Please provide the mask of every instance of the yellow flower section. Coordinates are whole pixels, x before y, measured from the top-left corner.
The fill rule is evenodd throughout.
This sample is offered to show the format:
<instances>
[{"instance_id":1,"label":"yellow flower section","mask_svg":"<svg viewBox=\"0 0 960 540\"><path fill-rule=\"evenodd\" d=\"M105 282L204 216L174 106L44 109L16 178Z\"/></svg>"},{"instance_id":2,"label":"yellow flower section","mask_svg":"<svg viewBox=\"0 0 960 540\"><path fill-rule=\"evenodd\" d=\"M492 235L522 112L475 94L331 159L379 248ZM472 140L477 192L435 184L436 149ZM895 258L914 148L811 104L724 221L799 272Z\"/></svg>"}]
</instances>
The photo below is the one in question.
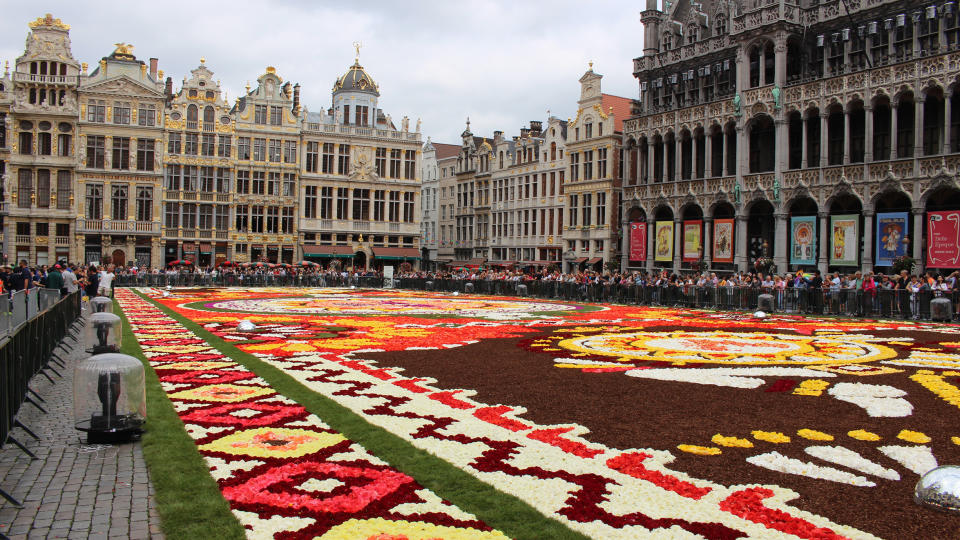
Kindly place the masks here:
<instances>
[{"instance_id":1,"label":"yellow flower section","mask_svg":"<svg viewBox=\"0 0 960 540\"><path fill-rule=\"evenodd\" d=\"M783 443L789 443L792 439L788 436L779 432L769 432L757 430L751 432L751 433L755 439L778 444Z\"/></svg>"},{"instance_id":2,"label":"yellow flower section","mask_svg":"<svg viewBox=\"0 0 960 540\"><path fill-rule=\"evenodd\" d=\"M933 371L927 370L920 370L909 378L917 382L942 399L955 406L960 408L960 389L944 380L945 376L959 376L960 372L944 372L943 375L936 375Z\"/></svg>"},{"instance_id":3,"label":"yellow flower section","mask_svg":"<svg viewBox=\"0 0 960 540\"><path fill-rule=\"evenodd\" d=\"M918 444L925 444L930 442L931 438L923 433L915 431L907 430L903 430L896 436L900 439L908 442L912 442Z\"/></svg>"},{"instance_id":4,"label":"yellow flower section","mask_svg":"<svg viewBox=\"0 0 960 540\"><path fill-rule=\"evenodd\" d=\"M214 402L240 402L254 397L258 397L275 393L271 388L226 384L203 386L188 390L177 392L169 395L170 399L196 400Z\"/></svg>"},{"instance_id":5,"label":"yellow flower section","mask_svg":"<svg viewBox=\"0 0 960 540\"><path fill-rule=\"evenodd\" d=\"M380 518L374 518L365 520L349 520L331 529L319 538L326 540L349 540L379 538L394 540L429 540L441 538L447 540L502 540L508 537L498 531L485 532L470 528L460 528L436 525L422 522L391 521Z\"/></svg>"},{"instance_id":6,"label":"yellow flower section","mask_svg":"<svg viewBox=\"0 0 960 540\"><path fill-rule=\"evenodd\" d=\"M801 429L796 433L801 437L811 440L820 441L832 441L835 439L832 435L822 432L814 430L808 429Z\"/></svg>"},{"instance_id":7,"label":"yellow flower section","mask_svg":"<svg viewBox=\"0 0 960 540\"><path fill-rule=\"evenodd\" d=\"M827 381L816 379L809 379L801 382L792 392L794 395L811 396L820 396L825 389L831 384Z\"/></svg>"},{"instance_id":8,"label":"yellow flower section","mask_svg":"<svg viewBox=\"0 0 960 540\"><path fill-rule=\"evenodd\" d=\"M242 431L223 437L211 443L201 446L201 450L265 458L274 457L295 458L316 452L322 449L344 441L345 437L337 433L317 432L301 429L279 428L256 428Z\"/></svg>"},{"instance_id":9,"label":"yellow flower section","mask_svg":"<svg viewBox=\"0 0 960 540\"><path fill-rule=\"evenodd\" d=\"M960 445L960 437L954 436L955 437L951 437L951 440L954 444L959 445Z\"/></svg>"},{"instance_id":10,"label":"yellow flower section","mask_svg":"<svg viewBox=\"0 0 960 540\"><path fill-rule=\"evenodd\" d=\"M849 436L855 439L863 441L878 441L882 438L877 434L860 429L848 432Z\"/></svg>"},{"instance_id":11,"label":"yellow flower section","mask_svg":"<svg viewBox=\"0 0 960 540\"><path fill-rule=\"evenodd\" d=\"M681 444L676 447L680 450L684 452L700 455L718 455L722 453L722 450L718 448L683 444Z\"/></svg>"},{"instance_id":12,"label":"yellow flower section","mask_svg":"<svg viewBox=\"0 0 960 540\"><path fill-rule=\"evenodd\" d=\"M711 441L715 444L728 447L751 448L754 446L752 442L746 439L723 436L719 434L715 434L712 438Z\"/></svg>"}]
</instances>

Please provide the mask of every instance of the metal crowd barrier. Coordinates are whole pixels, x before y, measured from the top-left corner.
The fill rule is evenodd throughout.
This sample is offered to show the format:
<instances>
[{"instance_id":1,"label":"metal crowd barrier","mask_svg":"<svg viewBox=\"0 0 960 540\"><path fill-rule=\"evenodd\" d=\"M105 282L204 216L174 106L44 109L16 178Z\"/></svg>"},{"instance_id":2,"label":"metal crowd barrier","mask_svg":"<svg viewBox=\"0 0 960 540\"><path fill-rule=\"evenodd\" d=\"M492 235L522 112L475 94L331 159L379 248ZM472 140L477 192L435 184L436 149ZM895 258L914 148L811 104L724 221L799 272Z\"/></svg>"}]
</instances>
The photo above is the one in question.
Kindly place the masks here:
<instances>
[{"instance_id":1,"label":"metal crowd barrier","mask_svg":"<svg viewBox=\"0 0 960 540\"><path fill-rule=\"evenodd\" d=\"M582 283L559 281L470 280L435 278L405 278L393 279L394 288L446 292L471 293L499 296L521 296L519 285L526 286L526 296L545 299L576 301L743 311L757 310L759 294L773 295L775 312L913 319L930 319L930 301L941 295L939 291L912 292L905 290L878 289L872 292L850 289L773 288L726 286L710 287L680 284L655 286L630 283ZM278 276L267 274L224 274L216 275L183 273L172 274L120 275L115 280L115 286L233 286L256 287L341 287L382 288L384 280L380 277L344 277L339 274L317 274ZM942 294L953 302L953 318L960 318L960 290Z\"/></svg>"},{"instance_id":2,"label":"metal crowd barrier","mask_svg":"<svg viewBox=\"0 0 960 540\"><path fill-rule=\"evenodd\" d=\"M39 438L18 420L18 414L22 403L29 402L46 412L30 395L38 396L29 388L28 383L34 376L41 372L52 381L48 371L58 374L50 365L56 357L54 352L80 314L79 292L68 295L42 311L33 318L14 325L17 316L27 314L27 294L22 291L16 291L8 302L4 294L0 299L0 314L7 313L7 317L0 317L0 324L11 333L0 342L0 446L12 442L30 456L35 457L28 449L9 434L15 425L25 430L28 435ZM0 488L0 496L19 506L17 501ZM12 313L3 308L10 306L12 301ZM39 298L39 293L33 293L33 298Z\"/></svg>"}]
</instances>

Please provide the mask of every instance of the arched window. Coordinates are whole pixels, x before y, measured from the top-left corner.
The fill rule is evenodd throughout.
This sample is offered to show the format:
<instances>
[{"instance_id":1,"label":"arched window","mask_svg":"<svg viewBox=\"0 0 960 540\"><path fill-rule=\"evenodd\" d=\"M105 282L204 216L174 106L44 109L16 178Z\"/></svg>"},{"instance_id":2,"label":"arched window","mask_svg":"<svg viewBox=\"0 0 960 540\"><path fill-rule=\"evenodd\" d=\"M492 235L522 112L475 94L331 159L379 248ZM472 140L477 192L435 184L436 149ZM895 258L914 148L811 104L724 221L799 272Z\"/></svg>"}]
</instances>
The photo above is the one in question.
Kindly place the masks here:
<instances>
[{"instance_id":1,"label":"arched window","mask_svg":"<svg viewBox=\"0 0 960 540\"><path fill-rule=\"evenodd\" d=\"M672 49L672 33L668 31L663 33L662 40L662 51L668 51Z\"/></svg>"},{"instance_id":2,"label":"arched window","mask_svg":"<svg viewBox=\"0 0 960 540\"><path fill-rule=\"evenodd\" d=\"M550 154L550 160L553 161L557 159L556 155L557 147L556 143L552 141L551 145Z\"/></svg>"},{"instance_id":3,"label":"arched window","mask_svg":"<svg viewBox=\"0 0 960 540\"><path fill-rule=\"evenodd\" d=\"M768 115L762 115L753 119L751 123L750 130L749 167L751 173L768 172L774 170L775 152L775 132L773 120Z\"/></svg>"},{"instance_id":4,"label":"arched window","mask_svg":"<svg viewBox=\"0 0 960 540\"><path fill-rule=\"evenodd\" d=\"M214 118L215 112L213 106L206 106L204 110L204 115L203 119L204 123L214 123Z\"/></svg>"},{"instance_id":5,"label":"arched window","mask_svg":"<svg viewBox=\"0 0 960 540\"><path fill-rule=\"evenodd\" d=\"M750 49L749 58L749 81L750 87L756 87L760 85L760 63L761 59L760 48L759 46L755 46Z\"/></svg>"},{"instance_id":6,"label":"arched window","mask_svg":"<svg viewBox=\"0 0 960 540\"><path fill-rule=\"evenodd\" d=\"M195 129L197 127L198 115L198 109L196 105L190 104L187 109L187 128Z\"/></svg>"}]
</instances>

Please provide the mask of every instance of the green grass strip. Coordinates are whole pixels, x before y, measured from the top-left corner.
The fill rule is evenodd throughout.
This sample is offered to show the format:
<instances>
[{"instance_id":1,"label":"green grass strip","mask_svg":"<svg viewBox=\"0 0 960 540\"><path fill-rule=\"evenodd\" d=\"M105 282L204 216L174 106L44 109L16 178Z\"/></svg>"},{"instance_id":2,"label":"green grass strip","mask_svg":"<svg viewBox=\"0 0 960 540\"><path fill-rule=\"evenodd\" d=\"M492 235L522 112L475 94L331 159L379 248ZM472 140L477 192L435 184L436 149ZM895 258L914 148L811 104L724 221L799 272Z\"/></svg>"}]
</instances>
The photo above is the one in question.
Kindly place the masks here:
<instances>
[{"instance_id":1,"label":"green grass strip","mask_svg":"<svg viewBox=\"0 0 960 540\"><path fill-rule=\"evenodd\" d=\"M207 465L197 449L195 442L188 433L143 352L124 313L118 308L117 312L123 321L123 352L141 360L145 367L147 422L142 441L142 451L154 488L156 507L161 519L161 528L166 538L174 540L203 538L242 539L246 537L245 530L231 511Z\"/></svg>"},{"instance_id":2,"label":"green grass strip","mask_svg":"<svg viewBox=\"0 0 960 540\"><path fill-rule=\"evenodd\" d=\"M402 438L370 423L361 416L333 400L308 388L282 370L238 349L199 325L138 291L134 291L219 351L255 373L277 392L297 402L335 429L396 469L411 476L420 484L463 510L474 514L488 525L513 538L522 539L583 539L587 537L548 517L518 498L500 491L440 458L416 447Z\"/></svg>"}]
</instances>

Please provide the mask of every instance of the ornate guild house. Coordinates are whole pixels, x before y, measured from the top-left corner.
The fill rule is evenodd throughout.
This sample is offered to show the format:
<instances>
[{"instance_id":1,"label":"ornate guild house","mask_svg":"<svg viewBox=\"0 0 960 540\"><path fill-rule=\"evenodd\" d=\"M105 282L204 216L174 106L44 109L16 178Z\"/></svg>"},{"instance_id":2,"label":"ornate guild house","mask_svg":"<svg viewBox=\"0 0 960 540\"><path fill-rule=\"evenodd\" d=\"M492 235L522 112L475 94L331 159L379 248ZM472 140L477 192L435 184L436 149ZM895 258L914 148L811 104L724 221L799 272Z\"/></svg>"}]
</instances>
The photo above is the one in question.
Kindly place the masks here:
<instances>
[{"instance_id":1,"label":"ornate guild house","mask_svg":"<svg viewBox=\"0 0 960 540\"><path fill-rule=\"evenodd\" d=\"M960 105L957 82L960 71L960 11L954 2L912 2L872 0L868 2L742 2L681 0L662 4L649 0L642 15L645 41L643 55L633 61L640 89L640 111L624 123L624 267L686 269L700 261L715 270L758 268L840 270L888 270L896 256L911 255L921 268L960 268L960 214L960 190L955 179L960 161Z\"/></svg>"}]
</instances>

